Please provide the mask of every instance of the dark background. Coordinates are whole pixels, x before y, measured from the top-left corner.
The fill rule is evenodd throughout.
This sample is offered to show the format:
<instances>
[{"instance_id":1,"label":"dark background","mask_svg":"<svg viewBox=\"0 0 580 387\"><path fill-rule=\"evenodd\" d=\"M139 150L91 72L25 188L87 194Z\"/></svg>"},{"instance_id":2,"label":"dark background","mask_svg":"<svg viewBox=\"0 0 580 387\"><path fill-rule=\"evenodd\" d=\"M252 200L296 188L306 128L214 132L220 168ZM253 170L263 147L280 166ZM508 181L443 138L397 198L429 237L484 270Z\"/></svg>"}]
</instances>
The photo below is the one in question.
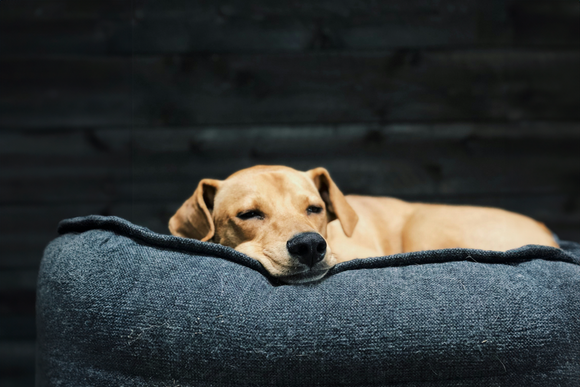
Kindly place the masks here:
<instances>
[{"instance_id":1,"label":"dark background","mask_svg":"<svg viewBox=\"0 0 580 387\"><path fill-rule=\"evenodd\" d=\"M92 214L116 215L165 234L168 218L193 191L199 178L224 178L238 169L257 164L285 164L302 170L324 165L345 193L394 196L409 200L497 206L527 214L544 222L563 239L580 241L580 3L576 0L253 0L149 0L64 0L58 1L2 0L0 10L0 387L33 385L35 336L34 312L36 275L43 249L56 235L56 225L63 218Z\"/></svg>"}]
</instances>

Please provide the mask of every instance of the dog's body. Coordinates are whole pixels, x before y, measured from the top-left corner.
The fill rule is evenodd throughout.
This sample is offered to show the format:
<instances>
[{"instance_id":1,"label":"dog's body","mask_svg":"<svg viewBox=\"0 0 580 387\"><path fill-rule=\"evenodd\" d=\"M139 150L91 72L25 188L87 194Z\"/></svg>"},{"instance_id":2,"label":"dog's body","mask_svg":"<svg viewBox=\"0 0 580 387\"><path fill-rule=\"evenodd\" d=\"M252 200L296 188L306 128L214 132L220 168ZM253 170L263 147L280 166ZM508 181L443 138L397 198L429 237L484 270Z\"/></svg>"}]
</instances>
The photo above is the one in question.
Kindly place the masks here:
<instances>
[{"instance_id":1,"label":"dog's body","mask_svg":"<svg viewBox=\"0 0 580 387\"><path fill-rule=\"evenodd\" d=\"M322 278L330 268L339 262L360 258L388 255L405 252L458 247L503 251L529 244L534 244L558 247L550 232L543 224L525 216L494 208L410 203L391 198L356 196L344 196L336 186L325 169L319 168L304 172L281 166L258 166L237 172L223 181L205 179L200 182L192 197L188 199L171 219L169 225L170 231L175 235L209 241L232 247L259 261L274 276L288 283L308 282Z\"/></svg>"},{"instance_id":2,"label":"dog's body","mask_svg":"<svg viewBox=\"0 0 580 387\"><path fill-rule=\"evenodd\" d=\"M327 228L327 239L340 262L363 256L368 257L388 255L405 252L450 248L469 248L504 251L528 244L536 244L558 247L549 230L541 223L522 215L494 208L416 203L411 203L393 198L370 197L346 195L347 201L358 215L359 220L350 239L345 235L337 221L330 222Z\"/></svg>"}]
</instances>

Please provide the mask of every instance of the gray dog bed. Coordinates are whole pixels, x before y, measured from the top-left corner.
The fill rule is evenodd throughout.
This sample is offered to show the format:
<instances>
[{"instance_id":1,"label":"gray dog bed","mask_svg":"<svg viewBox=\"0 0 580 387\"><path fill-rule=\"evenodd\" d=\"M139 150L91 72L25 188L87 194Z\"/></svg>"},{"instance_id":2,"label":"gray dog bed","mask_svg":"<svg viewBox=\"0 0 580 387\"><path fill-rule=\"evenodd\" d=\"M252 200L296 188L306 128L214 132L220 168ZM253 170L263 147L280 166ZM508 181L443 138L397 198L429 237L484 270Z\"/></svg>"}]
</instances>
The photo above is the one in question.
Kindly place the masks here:
<instances>
[{"instance_id":1,"label":"gray dog bed","mask_svg":"<svg viewBox=\"0 0 580 387\"><path fill-rule=\"evenodd\" d=\"M562 241L563 250L538 246L528 246L504 253L463 249L438 250L351 261L337 265L324 280L309 285L282 285L271 279L257 261L223 246L154 233L116 217L91 216L62 221L59 227L60 236L47 247L40 268L37 305L38 331L37 386L386 386L578 386L580 382L580 244Z\"/></svg>"}]
</instances>

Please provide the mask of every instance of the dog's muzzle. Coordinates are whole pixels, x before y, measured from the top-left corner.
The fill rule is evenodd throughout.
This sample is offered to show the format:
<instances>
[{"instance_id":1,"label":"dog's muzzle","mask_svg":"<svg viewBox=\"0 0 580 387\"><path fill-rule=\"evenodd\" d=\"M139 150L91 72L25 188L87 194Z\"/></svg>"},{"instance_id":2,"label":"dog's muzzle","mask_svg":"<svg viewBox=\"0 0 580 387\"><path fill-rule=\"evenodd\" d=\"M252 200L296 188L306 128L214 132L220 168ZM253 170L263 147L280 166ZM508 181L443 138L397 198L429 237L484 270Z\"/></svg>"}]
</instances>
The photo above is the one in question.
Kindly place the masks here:
<instances>
[{"instance_id":1,"label":"dog's muzzle","mask_svg":"<svg viewBox=\"0 0 580 387\"><path fill-rule=\"evenodd\" d=\"M320 234L313 232L306 232L304 233L298 234L291 238L287 243L287 249L291 256L307 266L312 267L325 258L327 245L325 240Z\"/></svg>"}]
</instances>

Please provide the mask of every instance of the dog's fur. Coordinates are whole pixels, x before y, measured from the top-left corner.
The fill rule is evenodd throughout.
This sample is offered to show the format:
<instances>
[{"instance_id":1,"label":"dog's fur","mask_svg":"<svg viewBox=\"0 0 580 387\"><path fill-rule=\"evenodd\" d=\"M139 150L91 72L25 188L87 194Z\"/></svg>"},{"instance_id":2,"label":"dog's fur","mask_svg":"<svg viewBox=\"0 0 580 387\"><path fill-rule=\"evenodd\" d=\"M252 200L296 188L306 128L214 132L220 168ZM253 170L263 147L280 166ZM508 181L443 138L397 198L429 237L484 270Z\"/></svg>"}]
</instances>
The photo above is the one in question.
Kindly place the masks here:
<instances>
[{"instance_id":1,"label":"dog's fur","mask_svg":"<svg viewBox=\"0 0 580 387\"><path fill-rule=\"evenodd\" d=\"M494 208L410 203L393 198L343 195L323 167L304 172L281 166L255 166L235 173L223 181L208 179L202 180L193 194L169 221L169 229L173 235L218 243L235 249L259 261L270 274L288 283L299 283L312 281L322 278L330 268L337 263L359 258L381 256L405 252L459 247L503 251L529 244L534 244L558 247L550 231L541 223L522 215ZM304 233L318 233L327 241L326 251L320 261L310 265L304 264L289 252L289 240Z\"/></svg>"}]
</instances>

